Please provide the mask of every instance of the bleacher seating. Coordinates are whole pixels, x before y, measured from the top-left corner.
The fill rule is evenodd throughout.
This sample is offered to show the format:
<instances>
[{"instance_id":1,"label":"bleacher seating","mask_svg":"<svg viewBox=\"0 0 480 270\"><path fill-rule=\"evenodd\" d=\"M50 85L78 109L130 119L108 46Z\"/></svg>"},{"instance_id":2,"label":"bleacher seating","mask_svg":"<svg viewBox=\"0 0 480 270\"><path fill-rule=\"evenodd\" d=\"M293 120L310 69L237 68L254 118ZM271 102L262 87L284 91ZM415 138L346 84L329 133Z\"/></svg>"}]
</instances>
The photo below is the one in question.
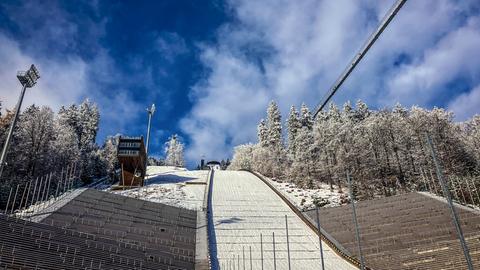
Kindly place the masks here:
<instances>
[{"instance_id":1,"label":"bleacher seating","mask_svg":"<svg viewBox=\"0 0 480 270\"><path fill-rule=\"evenodd\" d=\"M446 203L419 193L410 193L401 195L358 202L357 207L357 214L361 237L362 249L367 266L373 269L442 269L446 270L467 269L467 267L457 234L451 218L450 211ZM320 209L320 215L322 228L338 241L345 248L351 253L358 257L352 214L351 205L344 206ZM480 268L480 211L472 210L456 207L475 268ZM315 210L304 213L312 220L316 220L316 214Z\"/></svg>"},{"instance_id":2,"label":"bleacher seating","mask_svg":"<svg viewBox=\"0 0 480 270\"><path fill-rule=\"evenodd\" d=\"M193 211L89 189L79 195L39 223L30 222L5 216L0 219L0 256L0 268L13 269L172 269L194 269L195 247L196 212Z\"/></svg>"}]
</instances>

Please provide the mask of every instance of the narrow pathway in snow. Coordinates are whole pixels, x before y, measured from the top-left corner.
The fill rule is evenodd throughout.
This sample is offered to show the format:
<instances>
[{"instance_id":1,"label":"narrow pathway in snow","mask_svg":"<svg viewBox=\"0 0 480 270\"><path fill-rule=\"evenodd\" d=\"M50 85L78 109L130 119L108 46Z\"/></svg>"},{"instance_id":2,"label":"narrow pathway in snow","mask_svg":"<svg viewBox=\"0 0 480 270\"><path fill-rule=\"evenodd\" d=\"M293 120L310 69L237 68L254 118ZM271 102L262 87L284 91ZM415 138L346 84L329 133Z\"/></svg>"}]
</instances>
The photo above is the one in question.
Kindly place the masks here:
<instances>
[{"instance_id":1,"label":"narrow pathway in snow","mask_svg":"<svg viewBox=\"0 0 480 270\"><path fill-rule=\"evenodd\" d=\"M275 232L275 246L276 270L288 269L287 248L287 242L285 226L285 214L288 221L289 244L292 270L309 269L320 269L320 255L317 235L266 185L259 179L249 172L237 171L215 171L212 189L212 221L214 225L214 239L211 239L211 244L216 248L219 269L261 269L261 247L263 247L263 269L274 269L273 238ZM337 270L350 269L358 269L333 252L324 242L325 269ZM263 237L263 246L260 241L260 233ZM250 258L250 248L252 256Z\"/></svg>"}]
</instances>

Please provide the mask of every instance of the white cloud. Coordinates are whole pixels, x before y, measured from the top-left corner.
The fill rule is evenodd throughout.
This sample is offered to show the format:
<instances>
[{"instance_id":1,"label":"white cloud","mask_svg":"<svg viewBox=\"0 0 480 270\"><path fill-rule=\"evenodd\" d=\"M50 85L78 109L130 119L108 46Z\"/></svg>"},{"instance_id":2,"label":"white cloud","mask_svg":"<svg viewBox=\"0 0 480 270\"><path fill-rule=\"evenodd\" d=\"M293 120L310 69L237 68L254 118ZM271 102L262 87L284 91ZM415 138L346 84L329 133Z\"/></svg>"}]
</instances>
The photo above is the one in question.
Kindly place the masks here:
<instances>
[{"instance_id":1,"label":"white cloud","mask_svg":"<svg viewBox=\"0 0 480 270\"><path fill-rule=\"evenodd\" d=\"M78 103L87 98L98 104L101 115L101 134L116 134L120 132L126 132L128 126L144 109L144 105L138 104L127 89L101 89L106 85L123 81L128 85L135 79L131 77L123 78L116 68L110 56L101 49L89 63L76 56L68 56L62 59L45 57L33 57L23 51L17 42L0 33L0 101L2 101L2 110L13 109L17 102L21 89L21 85L16 77L16 71L29 69L31 64L35 64L39 70L41 77L33 88L28 88L22 106L22 110L33 104L41 106L45 105L57 110L63 105L67 106L73 103ZM150 72L144 72L132 77L145 76L141 81L149 84ZM96 80L91 76L95 75Z\"/></svg>"},{"instance_id":2,"label":"white cloud","mask_svg":"<svg viewBox=\"0 0 480 270\"><path fill-rule=\"evenodd\" d=\"M353 0L331 1L325 0L287 1L264 0L260 1L235 0L229 2L235 18L219 30L216 44L202 46L202 62L208 70L207 76L192 88L193 110L181 123L182 130L192 139L186 156L191 160L198 159L203 153L208 158L220 159L229 154L234 145L255 140L257 121L263 117L268 102L272 99L277 100L284 114L290 105L300 105L303 101L313 108L377 25L394 1L357 1ZM415 103L424 105L450 81L469 74L474 77L469 80L479 80L476 71L480 63L472 54L477 42L478 25L471 14L475 8L455 1L444 0L438 1L409 1L339 92L334 101L341 102L360 98L375 106L392 105L398 101L408 105ZM431 82L427 91L414 91L424 83ZM471 17L467 23L464 18Z\"/></svg>"},{"instance_id":3,"label":"white cloud","mask_svg":"<svg viewBox=\"0 0 480 270\"><path fill-rule=\"evenodd\" d=\"M435 98L435 95L451 91L447 87L448 83L461 78L469 80L477 80L480 76L480 61L473 59L480 47L480 22L478 17L472 17L466 25L449 33L438 42L435 47L426 50L422 58L418 62L402 67L398 70L396 75L392 77L389 83L389 99L402 100L411 103L425 104Z\"/></svg>"},{"instance_id":4,"label":"white cloud","mask_svg":"<svg viewBox=\"0 0 480 270\"><path fill-rule=\"evenodd\" d=\"M479 85L473 89L469 92L462 94L455 99L448 105L448 109L454 112L457 120L462 121L466 120L476 114L480 114L480 85Z\"/></svg>"},{"instance_id":5,"label":"white cloud","mask_svg":"<svg viewBox=\"0 0 480 270\"><path fill-rule=\"evenodd\" d=\"M44 105L48 105L57 110L62 105L71 103L76 101L82 96L86 94L86 63L82 60L78 58L67 58L61 61L55 61L51 59L43 59L31 57L23 52L20 48L18 43L8 38L4 35L0 33L0 82L0 98L2 101L3 109L13 109L18 99L21 89L21 85L16 77L16 72L20 70L27 70L31 64L35 64L39 70L41 77L33 88L27 90L22 108L25 108L31 104Z\"/></svg>"}]
</instances>

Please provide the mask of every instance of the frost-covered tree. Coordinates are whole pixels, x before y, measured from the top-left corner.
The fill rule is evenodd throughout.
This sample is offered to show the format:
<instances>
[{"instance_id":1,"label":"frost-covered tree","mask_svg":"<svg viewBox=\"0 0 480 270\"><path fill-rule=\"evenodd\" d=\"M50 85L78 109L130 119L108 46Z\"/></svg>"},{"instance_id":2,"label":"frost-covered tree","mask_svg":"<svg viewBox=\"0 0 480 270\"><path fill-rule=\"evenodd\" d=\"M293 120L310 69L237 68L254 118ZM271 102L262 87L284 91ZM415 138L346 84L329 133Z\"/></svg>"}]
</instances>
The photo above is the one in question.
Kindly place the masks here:
<instances>
[{"instance_id":1,"label":"frost-covered tree","mask_svg":"<svg viewBox=\"0 0 480 270\"><path fill-rule=\"evenodd\" d=\"M119 164L117 156L117 151L119 136L115 136L113 137L107 137L102 148L100 152L101 159L104 161L106 168L107 171L111 173L115 171L119 166Z\"/></svg>"},{"instance_id":2,"label":"frost-covered tree","mask_svg":"<svg viewBox=\"0 0 480 270\"><path fill-rule=\"evenodd\" d=\"M253 144L242 144L244 145L239 145L234 148L234 152L233 157L231 163L228 167L229 170L236 170L245 169L252 170L253 168L253 152L256 146Z\"/></svg>"},{"instance_id":3,"label":"frost-covered tree","mask_svg":"<svg viewBox=\"0 0 480 270\"><path fill-rule=\"evenodd\" d=\"M166 165L171 166L183 167L185 166L184 161L184 145L183 143L179 141L178 137L175 133L174 135L170 137L169 141L166 144L166 157L165 161Z\"/></svg>"},{"instance_id":4,"label":"frost-covered tree","mask_svg":"<svg viewBox=\"0 0 480 270\"><path fill-rule=\"evenodd\" d=\"M290 156L293 156L295 152L295 140L298 132L301 127L301 125L298 112L294 106L291 106L289 116L287 120L287 135L288 140L287 144L288 148L288 152Z\"/></svg>"},{"instance_id":5,"label":"frost-covered tree","mask_svg":"<svg viewBox=\"0 0 480 270\"><path fill-rule=\"evenodd\" d=\"M78 106L74 104L71 105L67 108L62 106L58 114L59 123L64 126L68 126L76 133L78 147L80 151L79 165L79 169L82 173L81 177L86 182L90 181L92 178L102 174L103 170L98 167L92 160L92 158L95 160L99 159L98 147L95 142L98 129L100 115L96 104L86 99Z\"/></svg>"},{"instance_id":6,"label":"frost-covered tree","mask_svg":"<svg viewBox=\"0 0 480 270\"><path fill-rule=\"evenodd\" d=\"M310 111L308 107L304 104L302 104L300 114L300 122L302 127L305 127L309 130L311 130L313 126L314 122Z\"/></svg>"},{"instance_id":7,"label":"frost-covered tree","mask_svg":"<svg viewBox=\"0 0 480 270\"><path fill-rule=\"evenodd\" d=\"M267 116L268 122L267 120L268 138L268 146L275 149L279 149L282 148L283 141L282 140L282 131L281 114L277 105L275 101L272 101L269 106L267 110Z\"/></svg>"},{"instance_id":8,"label":"frost-covered tree","mask_svg":"<svg viewBox=\"0 0 480 270\"><path fill-rule=\"evenodd\" d=\"M276 102L272 101L269 105L267 110L267 114L268 144L269 160L265 162L268 163L267 166L271 168L269 175L274 177L278 177L280 175L284 173L285 156L285 151L283 143L282 130L281 114Z\"/></svg>"},{"instance_id":9,"label":"frost-covered tree","mask_svg":"<svg viewBox=\"0 0 480 270\"><path fill-rule=\"evenodd\" d=\"M269 135L267 126L264 119L261 119L257 127L257 136L259 144L263 147L267 147L269 145L268 136Z\"/></svg>"},{"instance_id":10,"label":"frost-covered tree","mask_svg":"<svg viewBox=\"0 0 480 270\"><path fill-rule=\"evenodd\" d=\"M286 159L283 144L270 143L281 141L281 128L276 124L280 116L276 104L271 104L267 111L268 144L249 145L248 150L242 149L241 155L235 151L236 161L240 160L250 168L269 176L273 176L298 183L304 186L314 186L319 182L329 183L331 189L345 187L345 174L347 169L356 181L356 189L359 199L366 199L381 195L387 196L400 192L429 189L434 192L441 192L438 187L435 171L425 137L428 132L432 138L446 176L459 178L472 175L478 179L468 184L457 184L456 189L462 189L467 193L469 185L472 190L480 188L480 144L480 116L476 116L463 123L455 123L451 112L436 108L430 110L418 107L406 108L398 104L391 109L370 110L365 102L358 100L353 108L350 102L346 102L341 110L332 102L328 109L319 113L312 125L303 123L310 123L306 106L302 106L300 115L292 108L286 123L288 137L287 144L288 159Z\"/></svg>"}]
</instances>

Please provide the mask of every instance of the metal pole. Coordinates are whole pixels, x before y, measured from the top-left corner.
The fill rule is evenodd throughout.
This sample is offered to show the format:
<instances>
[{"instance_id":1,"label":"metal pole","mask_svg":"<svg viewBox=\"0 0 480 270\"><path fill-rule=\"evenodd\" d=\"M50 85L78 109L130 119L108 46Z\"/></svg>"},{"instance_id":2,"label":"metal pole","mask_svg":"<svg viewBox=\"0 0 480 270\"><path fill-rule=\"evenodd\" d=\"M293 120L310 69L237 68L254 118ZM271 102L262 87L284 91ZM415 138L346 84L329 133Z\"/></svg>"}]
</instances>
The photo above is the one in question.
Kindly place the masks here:
<instances>
[{"instance_id":1,"label":"metal pole","mask_svg":"<svg viewBox=\"0 0 480 270\"><path fill-rule=\"evenodd\" d=\"M250 260L250 270L253 270L252 259L252 253L251 246L249 246Z\"/></svg>"},{"instance_id":2,"label":"metal pole","mask_svg":"<svg viewBox=\"0 0 480 270\"><path fill-rule=\"evenodd\" d=\"M352 206L353 218L355 229L356 238L360 260L361 268L359 269L363 270L365 269L365 265L361 247L360 237L358 223L356 213L355 203L355 199L353 195L353 189L349 173L347 170L346 176L347 174L347 179L349 186L349 190L351 202Z\"/></svg>"},{"instance_id":3,"label":"metal pole","mask_svg":"<svg viewBox=\"0 0 480 270\"><path fill-rule=\"evenodd\" d=\"M260 234L260 238L261 250L261 270L264 270L263 253L263 238L262 234Z\"/></svg>"},{"instance_id":4,"label":"metal pole","mask_svg":"<svg viewBox=\"0 0 480 270\"><path fill-rule=\"evenodd\" d=\"M146 148L146 154L148 160L149 139L150 137L151 123L151 119L153 115L155 109L155 105L153 103L152 106L150 109L147 109L148 115L149 113L148 124L147 131Z\"/></svg>"},{"instance_id":5,"label":"metal pole","mask_svg":"<svg viewBox=\"0 0 480 270\"><path fill-rule=\"evenodd\" d=\"M322 244L321 235L321 228L319 216L319 212L318 205L316 205L316 218L318 231L319 243L320 252L321 264L322 270L325 270L324 265L323 249Z\"/></svg>"},{"instance_id":6,"label":"metal pole","mask_svg":"<svg viewBox=\"0 0 480 270\"><path fill-rule=\"evenodd\" d=\"M30 192L31 186L33 181L32 180L29 182L27 195L25 199L25 204L24 208L26 209L27 208Z\"/></svg>"},{"instance_id":7,"label":"metal pole","mask_svg":"<svg viewBox=\"0 0 480 270\"><path fill-rule=\"evenodd\" d=\"M478 188L475 186L475 182L473 178L471 178L472 184L476 194L477 198L477 200L480 206L480 197L478 192Z\"/></svg>"},{"instance_id":8,"label":"metal pole","mask_svg":"<svg viewBox=\"0 0 480 270\"><path fill-rule=\"evenodd\" d=\"M73 165L72 165L69 172L68 171L68 175L66 185L67 190L68 192L71 188L71 182L74 168Z\"/></svg>"},{"instance_id":9,"label":"metal pole","mask_svg":"<svg viewBox=\"0 0 480 270\"><path fill-rule=\"evenodd\" d=\"M314 120L318 114L333 96L350 74L366 54L389 24L404 4L405 4L406 0L398 0L394 5L389 11L375 31L369 38L358 53L355 56L347 67L337 80L329 91L327 98L317 106L317 108L313 116Z\"/></svg>"},{"instance_id":10,"label":"metal pole","mask_svg":"<svg viewBox=\"0 0 480 270\"><path fill-rule=\"evenodd\" d=\"M43 183L44 187L43 185L43 190L41 195L40 197L40 201L43 202L44 200L45 195L46 191L47 183L48 180L46 180L50 177L47 175L45 177L45 182Z\"/></svg>"},{"instance_id":11,"label":"metal pole","mask_svg":"<svg viewBox=\"0 0 480 270\"><path fill-rule=\"evenodd\" d=\"M13 131L17 122L20 111L24 96L26 91L27 85L24 85L21 92L19 99L17 103L14 117L10 126L8 134L5 142L3 148L0 158L0 178L2 175L3 171L6 164L5 161L8 150L12 136L13 136Z\"/></svg>"},{"instance_id":12,"label":"metal pole","mask_svg":"<svg viewBox=\"0 0 480 270\"><path fill-rule=\"evenodd\" d=\"M272 235L273 245L273 254L274 266L274 270L276 270L276 260L275 245L275 235L273 231Z\"/></svg>"},{"instance_id":13,"label":"metal pole","mask_svg":"<svg viewBox=\"0 0 480 270\"><path fill-rule=\"evenodd\" d=\"M77 163L75 163L73 169L71 179L70 189L74 188L74 184L75 180L76 172Z\"/></svg>"},{"instance_id":14,"label":"metal pole","mask_svg":"<svg viewBox=\"0 0 480 270\"><path fill-rule=\"evenodd\" d=\"M19 185L18 183L16 189L15 194L11 208L11 209L10 213L13 214L14 209L17 195L19 187Z\"/></svg>"},{"instance_id":15,"label":"metal pole","mask_svg":"<svg viewBox=\"0 0 480 270\"><path fill-rule=\"evenodd\" d=\"M62 180L62 184L63 188L63 193L67 192L66 191L66 185L68 177L69 171L69 166L68 164L66 169L65 176L65 182L64 184Z\"/></svg>"},{"instance_id":16,"label":"metal pole","mask_svg":"<svg viewBox=\"0 0 480 270\"><path fill-rule=\"evenodd\" d=\"M34 205L35 204L36 205L39 200L39 194L40 196L43 181L43 177L41 177L40 180L38 191L35 201Z\"/></svg>"},{"instance_id":17,"label":"metal pole","mask_svg":"<svg viewBox=\"0 0 480 270\"><path fill-rule=\"evenodd\" d=\"M471 202L472 205L475 205L474 199L471 187L470 188L470 184L467 178L465 178L465 180L469 194L469 198Z\"/></svg>"},{"instance_id":18,"label":"metal pole","mask_svg":"<svg viewBox=\"0 0 480 270\"><path fill-rule=\"evenodd\" d=\"M288 264L288 269L290 270L291 268L290 256L289 239L288 226L287 215L285 215L286 237L287 250Z\"/></svg>"},{"instance_id":19,"label":"metal pole","mask_svg":"<svg viewBox=\"0 0 480 270\"><path fill-rule=\"evenodd\" d=\"M245 270L246 269L245 264L245 250L243 246L242 245L243 259L243 270Z\"/></svg>"},{"instance_id":20,"label":"metal pole","mask_svg":"<svg viewBox=\"0 0 480 270\"><path fill-rule=\"evenodd\" d=\"M425 175L424 170L421 168L420 167L423 183L424 181L424 184L426 191L430 191L430 188L425 178L426 178Z\"/></svg>"},{"instance_id":21,"label":"metal pole","mask_svg":"<svg viewBox=\"0 0 480 270\"><path fill-rule=\"evenodd\" d=\"M57 186L55 196L55 198L57 198L60 186L62 181L63 173L64 168L62 166L62 170L60 175L60 179L58 180L57 181Z\"/></svg>"},{"instance_id":22,"label":"metal pole","mask_svg":"<svg viewBox=\"0 0 480 270\"><path fill-rule=\"evenodd\" d=\"M469 252L469 250L464 238L462 229L459 223L457 214L452 202L451 196L443 178L442 170L438 161L437 160L436 152L433 146L432 140L428 134L426 134L427 140L435 166L437 174L439 180L451 211L452 218L457 231L458 236L461 243L464 254L469 270L473 270L473 266Z\"/></svg>"},{"instance_id":23,"label":"metal pole","mask_svg":"<svg viewBox=\"0 0 480 270\"><path fill-rule=\"evenodd\" d=\"M53 175L53 173L50 173L48 182L47 191L46 197L45 200L49 200L50 191L51 179Z\"/></svg>"},{"instance_id":24,"label":"metal pole","mask_svg":"<svg viewBox=\"0 0 480 270\"><path fill-rule=\"evenodd\" d=\"M27 188L27 184L26 183L22 194L22 196L21 201L18 209L21 209L23 204L24 198Z\"/></svg>"},{"instance_id":25,"label":"metal pole","mask_svg":"<svg viewBox=\"0 0 480 270\"><path fill-rule=\"evenodd\" d=\"M454 178L455 180L458 184L460 191L460 193L462 196L464 204L467 204L465 194L464 194L462 186L460 181L455 177Z\"/></svg>"},{"instance_id":26,"label":"metal pole","mask_svg":"<svg viewBox=\"0 0 480 270\"><path fill-rule=\"evenodd\" d=\"M459 197L457 191L457 189L453 180L452 181L452 177L447 177L447 181L450 180L450 184L451 183L454 194L455 197L453 198L456 198L457 201L459 201Z\"/></svg>"},{"instance_id":27,"label":"metal pole","mask_svg":"<svg viewBox=\"0 0 480 270\"><path fill-rule=\"evenodd\" d=\"M10 199L12 192L13 187L11 187L8 198L4 213L5 214L7 214L9 205Z\"/></svg>"},{"instance_id":28,"label":"metal pole","mask_svg":"<svg viewBox=\"0 0 480 270\"><path fill-rule=\"evenodd\" d=\"M37 191L38 176L37 177L35 181L34 190L32 196L32 198L30 206L33 205L35 199L36 189Z\"/></svg>"}]
</instances>

